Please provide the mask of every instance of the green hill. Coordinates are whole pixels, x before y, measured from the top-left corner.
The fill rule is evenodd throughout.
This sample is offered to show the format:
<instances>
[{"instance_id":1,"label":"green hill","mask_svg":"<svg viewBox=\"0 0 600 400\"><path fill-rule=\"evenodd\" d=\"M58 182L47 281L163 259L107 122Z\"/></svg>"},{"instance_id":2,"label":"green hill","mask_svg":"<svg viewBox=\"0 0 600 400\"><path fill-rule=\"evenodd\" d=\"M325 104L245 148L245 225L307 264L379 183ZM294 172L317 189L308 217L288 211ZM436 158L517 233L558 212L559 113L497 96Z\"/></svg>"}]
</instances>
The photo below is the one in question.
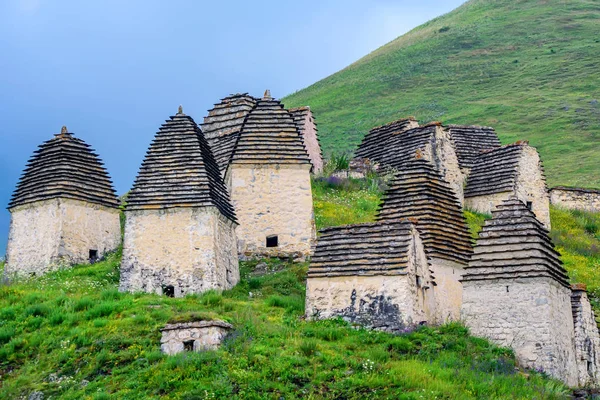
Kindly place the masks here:
<instances>
[{"instance_id":1,"label":"green hill","mask_svg":"<svg viewBox=\"0 0 600 400\"><path fill-rule=\"evenodd\" d=\"M600 53L600 3L595 0L471 0L452 12L431 21L394 40L339 72L285 98L286 107L310 105L317 117L324 153L353 151L369 128L406 116L414 116L421 122L436 120L448 123L489 125L496 128L503 143L526 139L541 152L550 185L574 185L600 188L600 71L598 57Z\"/></svg>"}]
</instances>

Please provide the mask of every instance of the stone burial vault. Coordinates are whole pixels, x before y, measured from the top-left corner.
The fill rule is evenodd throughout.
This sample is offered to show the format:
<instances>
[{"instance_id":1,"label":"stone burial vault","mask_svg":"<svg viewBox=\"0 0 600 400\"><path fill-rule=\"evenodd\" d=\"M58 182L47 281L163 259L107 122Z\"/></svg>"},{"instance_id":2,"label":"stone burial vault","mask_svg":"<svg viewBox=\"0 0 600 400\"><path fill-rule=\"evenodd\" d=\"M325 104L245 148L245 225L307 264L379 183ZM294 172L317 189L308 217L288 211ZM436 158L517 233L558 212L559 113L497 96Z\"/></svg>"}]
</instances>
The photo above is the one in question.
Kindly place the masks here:
<instances>
[{"instance_id":1,"label":"stone burial vault","mask_svg":"<svg viewBox=\"0 0 600 400\"><path fill-rule=\"evenodd\" d=\"M499 205L493 212L493 219L487 221L479 235L472 258L462 280L463 286L462 318L473 334L488 338L500 345L513 348L519 362L526 367L543 371L571 386L599 386L598 359L600 339L594 316L585 289L579 286L572 289L569 284L567 275L544 227L522 201L513 196Z\"/></svg>"},{"instance_id":2,"label":"stone burial vault","mask_svg":"<svg viewBox=\"0 0 600 400\"><path fill-rule=\"evenodd\" d=\"M442 125L436 122L421 126L411 118L396 121L373 129L365 137L356 152L357 158L366 159L379 164L379 170L383 173L400 169L402 165L414 158L415 153L418 149L424 158L431 162L453 189L461 205L463 200L463 184L464 178L460 170L458 158L449 133L443 129Z\"/></svg>"},{"instance_id":3,"label":"stone burial vault","mask_svg":"<svg viewBox=\"0 0 600 400\"><path fill-rule=\"evenodd\" d=\"M473 166L467 179L467 184L465 190L465 207L469 209L483 213L490 214L494 208L510 197L515 196L527 205L546 228L550 229L549 195L546 183L544 171L538 152L525 141L521 141L514 144L498 147L491 150L482 152L474 161Z\"/></svg>"},{"instance_id":4,"label":"stone burial vault","mask_svg":"<svg viewBox=\"0 0 600 400\"><path fill-rule=\"evenodd\" d=\"M233 287L239 280L239 272L235 233L236 218L227 189L219 173L218 166L201 130L190 116L184 114L180 106L178 113L167 120L160 128L150 146L134 184L128 196L125 209L126 219L121 270L120 289L124 291L143 291L179 297L189 293L200 293L210 289L223 290Z\"/></svg>"},{"instance_id":5,"label":"stone burial vault","mask_svg":"<svg viewBox=\"0 0 600 400\"><path fill-rule=\"evenodd\" d=\"M307 148L309 141L313 158L317 156L316 138L308 139L308 133L303 137L291 113L277 100L273 99L268 90L262 99L257 99L245 94L234 95L224 99L212 109L204 120L203 128L219 164L220 169L231 194L231 198L239 223L237 231L239 256L255 256L304 257L309 255L315 238L315 233L310 172L313 167ZM306 122L304 132L309 131Z\"/></svg>"},{"instance_id":6,"label":"stone burial vault","mask_svg":"<svg viewBox=\"0 0 600 400\"><path fill-rule=\"evenodd\" d=\"M322 231L308 272L306 304L306 317L314 319L340 316L350 321L385 330L400 331L422 323L441 323L459 319L462 294L460 280L471 253L471 240L456 194L431 163L419 155L401 166L384 197L376 223L329 228Z\"/></svg>"},{"instance_id":7,"label":"stone burial vault","mask_svg":"<svg viewBox=\"0 0 600 400\"><path fill-rule=\"evenodd\" d=\"M69 133L66 127L62 127L61 133L40 145L28 162L9 204L11 219L7 251L7 261L4 272L5 278L16 276L33 276L75 264L93 262L119 246L121 237L119 213L119 202L108 174L97 154L82 140Z\"/></svg>"},{"instance_id":8,"label":"stone burial vault","mask_svg":"<svg viewBox=\"0 0 600 400\"><path fill-rule=\"evenodd\" d=\"M192 321L192 322L168 324L161 330L161 351L168 355L172 355L187 351L192 352L198 352L218 349L222 342L230 331L234 328L232 325L223 321Z\"/></svg>"}]
</instances>

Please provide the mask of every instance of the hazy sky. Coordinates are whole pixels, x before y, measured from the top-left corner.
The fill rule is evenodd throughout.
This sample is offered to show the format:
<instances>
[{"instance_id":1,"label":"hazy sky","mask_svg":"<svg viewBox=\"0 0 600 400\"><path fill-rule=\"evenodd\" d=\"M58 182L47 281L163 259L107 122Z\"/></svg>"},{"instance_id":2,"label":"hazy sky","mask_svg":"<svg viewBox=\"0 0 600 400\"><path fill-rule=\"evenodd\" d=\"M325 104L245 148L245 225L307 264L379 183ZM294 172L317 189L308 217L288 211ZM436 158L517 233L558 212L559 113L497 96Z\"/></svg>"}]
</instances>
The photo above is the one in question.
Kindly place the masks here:
<instances>
[{"instance_id":1,"label":"hazy sky","mask_svg":"<svg viewBox=\"0 0 600 400\"><path fill-rule=\"evenodd\" d=\"M230 93L247 92L259 96L268 87L276 98L299 90L337 71L382 45L430 19L450 11L461 4L462 0L387 1L383 0L297 1L239 1L207 2L203 1L109 0L0 0L0 255L4 255L10 216L5 208L27 160L38 145L59 131L62 125L94 147L105 162L119 194L126 192L131 186L150 141L162 122L182 104L185 112L199 122L216 101Z\"/></svg>"}]
</instances>

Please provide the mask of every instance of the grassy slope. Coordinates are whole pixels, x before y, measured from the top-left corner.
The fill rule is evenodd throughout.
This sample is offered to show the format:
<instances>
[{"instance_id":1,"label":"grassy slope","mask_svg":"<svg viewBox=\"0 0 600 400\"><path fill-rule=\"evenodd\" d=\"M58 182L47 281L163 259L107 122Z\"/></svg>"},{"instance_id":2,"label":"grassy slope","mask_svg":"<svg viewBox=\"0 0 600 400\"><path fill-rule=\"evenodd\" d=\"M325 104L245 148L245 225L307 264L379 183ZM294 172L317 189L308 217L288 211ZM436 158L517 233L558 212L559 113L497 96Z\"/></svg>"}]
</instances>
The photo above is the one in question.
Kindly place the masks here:
<instances>
[{"instance_id":1,"label":"grassy slope","mask_svg":"<svg viewBox=\"0 0 600 400\"><path fill-rule=\"evenodd\" d=\"M568 392L561 384L534 373L517 372L511 351L498 348L481 339L470 337L463 327L453 324L439 328L423 328L402 337L352 328L340 321L307 322L303 320L306 264L291 264L268 259L266 272L259 276L253 274L256 262L241 264L242 282L231 291L174 299L148 294L124 294L117 291L119 253L102 262L51 274L31 281L0 287L0 399L14 399L37 391L63 399L102 399L117 398L136 399L167 398L195 399L216 398L397 398L401 399L564 398ZM314 184L316 218L320 227L372 220L380 197L379 185L372 183L323 181ZM160 328L169 320L191 313L207 318L221 318L233 323L237 330L220 351L165 357L159 351ZM575 224L566 228L565 245L573 247L581 227L594 228L593 221L578 220L564 215L565 220ZM484 220L484 216L467 213L474 233Z\"/></svg>"},{"instance_id":2,"label":"grassy slope","mask_svg":"<svg viewBox=\"0 0 600 400\"><path fill-rule=\"evenodd\" d=\"M597 55L600 51L600 4L594 0L472 0L450 13L429 22L384 46L341 71L284 99L286 106L310 105L316 115L325 153L353 150L370 128L404 116L415 115L421 122L440 120L449 123L490 125L496 127L504 144L525 138L540 151L552 186L559 184L600 188L600 172L598 168L600 149L600 70L597 66Z\"/></svg>"}]
</instances>

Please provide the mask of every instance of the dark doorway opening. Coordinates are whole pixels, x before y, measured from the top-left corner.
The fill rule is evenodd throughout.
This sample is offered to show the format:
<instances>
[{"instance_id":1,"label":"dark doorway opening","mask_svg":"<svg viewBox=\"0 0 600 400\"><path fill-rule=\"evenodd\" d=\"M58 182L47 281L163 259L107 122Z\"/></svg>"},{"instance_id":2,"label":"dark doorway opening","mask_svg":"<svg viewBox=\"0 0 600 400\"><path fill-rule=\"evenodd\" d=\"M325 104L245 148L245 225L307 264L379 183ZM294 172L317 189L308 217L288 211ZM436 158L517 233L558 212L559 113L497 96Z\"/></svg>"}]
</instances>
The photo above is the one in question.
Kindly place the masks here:
<instances>
[{"instance_id":1,"label":"dark doorway opening","mask_svg":"<svg viewBox=\"0 0 600 400\"><path fill-rule=\"evenodd\" d=\"M90 249L89 252L89 262L91 263L95 263L97 260L98 262L98 250Z\"/></svg>"},{"instance_id":2,"label":"dark doorway opening","mask_svg":"<svg viewBox=\"0 0 600 400\"><path fill-rule=\"evenodd\" d=\"M270 235L272 236L267 236L266 241L266 247L278 247L278 236L276 235Z\"/></svg>"},{"instance_id":3,"label":"dark doorway opening","mask_svg":"<svg viewBox=\"0 0 600 400\"><path fill-rule=\"evenodd\" d=\"M184 351L188 352L192 352L194 349L194 340L190 340L188 341L184 341L183 343L184 347Z\"/></svg>"},{"instance_id":4,"label":"dark doorway opening","mask_svg":"<svg viewBox=\"0 0 600 400\"><path fill-rule=\"evenodd\" d=\"M529 201L525 203L527 204L526 205L529 210L532 211L532 203L533 202Z\"/></svg>"},{"instance_id":5,"label":"dark doorway opening","mask_svg":"<svg viewBox=\"0 0 600 400\"><path fill-rule=\"evenodd\" d=\"M175 293L174 286L172 285L166 285L168 286L163 286L163 294L168 297L174 297Z\"/></svg>"}]
</instances>

